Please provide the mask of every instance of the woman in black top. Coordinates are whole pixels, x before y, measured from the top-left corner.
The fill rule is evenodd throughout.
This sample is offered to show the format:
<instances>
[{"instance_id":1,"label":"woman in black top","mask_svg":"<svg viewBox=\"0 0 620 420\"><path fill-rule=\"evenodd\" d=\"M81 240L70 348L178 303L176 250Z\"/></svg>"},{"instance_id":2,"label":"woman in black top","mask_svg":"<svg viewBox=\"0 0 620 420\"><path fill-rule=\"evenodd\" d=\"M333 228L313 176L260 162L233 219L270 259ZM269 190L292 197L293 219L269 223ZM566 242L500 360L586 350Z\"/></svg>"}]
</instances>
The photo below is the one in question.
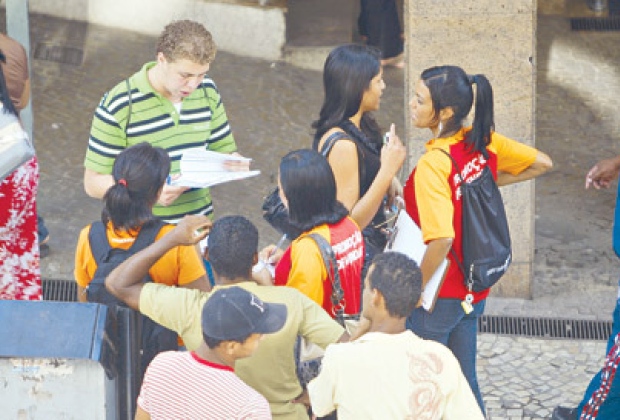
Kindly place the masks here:
<instances>
[{"instance_id":1,"label":"woman in black top","mask_svg":"<svg viewBox=\"0 0 620 420\"><path fill-rule=\"evenodd\" d=\"M396 135L393 123L389 138L385 146L378 125L370 113L379 109L381 96L385 86L380 60L380 52L372 47L351 44L335 48L329 55L325 63L323 76L325 97L318 120L313 123L313 127L316 131L312 147L320 152L327 138L338 131L346 133L347 137L336 142L327 157L335 176L337 188L337 198L349 211L351 216L364 232L367 249L367 254L371 258L374 252L382 250L385 245L385 239L375 227L385 220L382 204L386 195L390 199L399 194L402 189L395 177L406 156L406 148Z\"/></svg>"}]
</instances>

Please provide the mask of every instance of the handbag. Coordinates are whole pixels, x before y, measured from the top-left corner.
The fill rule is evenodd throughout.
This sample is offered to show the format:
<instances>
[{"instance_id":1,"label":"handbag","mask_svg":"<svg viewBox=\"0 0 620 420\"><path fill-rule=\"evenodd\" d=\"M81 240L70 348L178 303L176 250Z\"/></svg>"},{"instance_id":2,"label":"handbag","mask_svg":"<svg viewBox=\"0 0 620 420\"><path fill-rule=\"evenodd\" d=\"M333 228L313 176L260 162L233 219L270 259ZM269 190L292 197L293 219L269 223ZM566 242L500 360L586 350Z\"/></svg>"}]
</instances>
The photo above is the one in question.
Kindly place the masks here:
<instances>
[{"instance_id":1,"label":"handbag","mask_svg":"<svg viewBox=\"0 0 620 420\"><path fill-rule=\"evenodd\" d=\"M281 233L286 235L289 240L293 240L301 235L302 230L297 227L290 222L288 211L286 207L280 199L279 187L275 187L264 199L262 206L263 218L273 227ZM345 133L338 131L329 136L326 140L321 153L326 158L336 141L348 137Z\"/></svg>"},{"instance_id":2,"label":"handbag","mask_svg":"<svg viewBox=\"0 0 620 420\"><path fill-rule=\"evenodd\" d=\"M26 132L22 127L18 119L15 115L6 113L0 106L0 180L3 180L23 164L30 160L35 154L33 145Z\"/></svg>"},{"instance_id":3,"label":"handbag","mask_svg":"<svg viewBox=\"0 0 620 420\"><path fill-rule=\"evenodd\" d=\"M263 218L273 227L282 234L286 235L289 240L292 240L296 238L302 233L302 230L291 224L287 208L280 199L279 188L275 187L264 199L262 206Z\"/></svg>"}]
</instances>

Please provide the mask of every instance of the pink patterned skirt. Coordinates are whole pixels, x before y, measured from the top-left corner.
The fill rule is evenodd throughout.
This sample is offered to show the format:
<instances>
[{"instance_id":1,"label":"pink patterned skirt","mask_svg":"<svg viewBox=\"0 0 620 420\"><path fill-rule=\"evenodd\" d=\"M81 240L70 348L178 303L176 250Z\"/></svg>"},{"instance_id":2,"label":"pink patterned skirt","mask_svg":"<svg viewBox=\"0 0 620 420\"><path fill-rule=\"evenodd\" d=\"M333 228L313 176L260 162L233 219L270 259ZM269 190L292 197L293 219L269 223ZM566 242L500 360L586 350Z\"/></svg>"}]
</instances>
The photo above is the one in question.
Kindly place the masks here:
<instances>
[{"instance_id":1,"label":"pink patterned skirt","mask_svg":"<svg viewBox=\"0 0 620 420\"><path fill-rule=\"evenodd\" d=\"M39 176L37 160L36 156L16 170L6 178L0 182L0 299L23 300L41 300L42 296L37 229L36 196Z\"/></svg>"}]
</instances>

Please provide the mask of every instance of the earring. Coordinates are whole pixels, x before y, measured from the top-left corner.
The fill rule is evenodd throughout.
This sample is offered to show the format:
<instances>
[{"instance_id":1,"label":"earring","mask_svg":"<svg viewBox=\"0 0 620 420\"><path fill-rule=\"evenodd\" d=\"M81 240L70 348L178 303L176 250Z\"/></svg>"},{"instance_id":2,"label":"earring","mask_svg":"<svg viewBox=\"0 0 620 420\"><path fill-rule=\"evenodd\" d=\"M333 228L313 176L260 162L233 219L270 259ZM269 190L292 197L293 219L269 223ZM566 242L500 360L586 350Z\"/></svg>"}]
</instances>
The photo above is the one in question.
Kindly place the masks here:
<instances>
[{"instance_id":1,"label":"earring","mask_svg":"<svg viewBox=\"0 0 620 420\"><path fill-rule=\"evenodd\" d=\"M438 134L441 134L443 129L443 125L441 121L440 121L438 125Z\"/></svg>"}]
</instances>

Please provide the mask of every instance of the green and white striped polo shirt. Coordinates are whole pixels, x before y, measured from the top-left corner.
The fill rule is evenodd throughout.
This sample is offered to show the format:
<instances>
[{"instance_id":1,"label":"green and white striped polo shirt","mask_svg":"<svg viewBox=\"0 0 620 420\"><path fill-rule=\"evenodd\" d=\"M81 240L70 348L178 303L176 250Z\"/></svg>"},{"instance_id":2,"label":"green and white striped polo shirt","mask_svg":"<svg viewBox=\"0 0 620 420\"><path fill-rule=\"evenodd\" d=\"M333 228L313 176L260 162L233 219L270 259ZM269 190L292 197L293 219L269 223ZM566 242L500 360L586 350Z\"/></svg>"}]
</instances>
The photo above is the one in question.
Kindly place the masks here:
<instances>
[{"instance_id":1,"label":"green and white striped polo shirt","mask_svg":"<svg viewBox=\"0 0 620 420\"><path fill-rule=\"evenodd\" d=\"M104 95L94 115L84 164L86 168L102 174L111 174L114 161L117 155L129 146L146 141L167 151L171 159L171 174L179 173L180 160L184 150L197 147L224 153L236 152L236 145L229 126L227 116L218 91L213 81L207 75L193 93L183 100L180 114L171 102L153 89L147 78L147 71L156 64L152 62L144 65L141 70L126 80L121 82ZM155 205L154 214L169 222L174 223L187 214L211 214L213 210L209 189L190 189L180 196L174 203L167 207Z\"/></svg>"}]
</instances>

